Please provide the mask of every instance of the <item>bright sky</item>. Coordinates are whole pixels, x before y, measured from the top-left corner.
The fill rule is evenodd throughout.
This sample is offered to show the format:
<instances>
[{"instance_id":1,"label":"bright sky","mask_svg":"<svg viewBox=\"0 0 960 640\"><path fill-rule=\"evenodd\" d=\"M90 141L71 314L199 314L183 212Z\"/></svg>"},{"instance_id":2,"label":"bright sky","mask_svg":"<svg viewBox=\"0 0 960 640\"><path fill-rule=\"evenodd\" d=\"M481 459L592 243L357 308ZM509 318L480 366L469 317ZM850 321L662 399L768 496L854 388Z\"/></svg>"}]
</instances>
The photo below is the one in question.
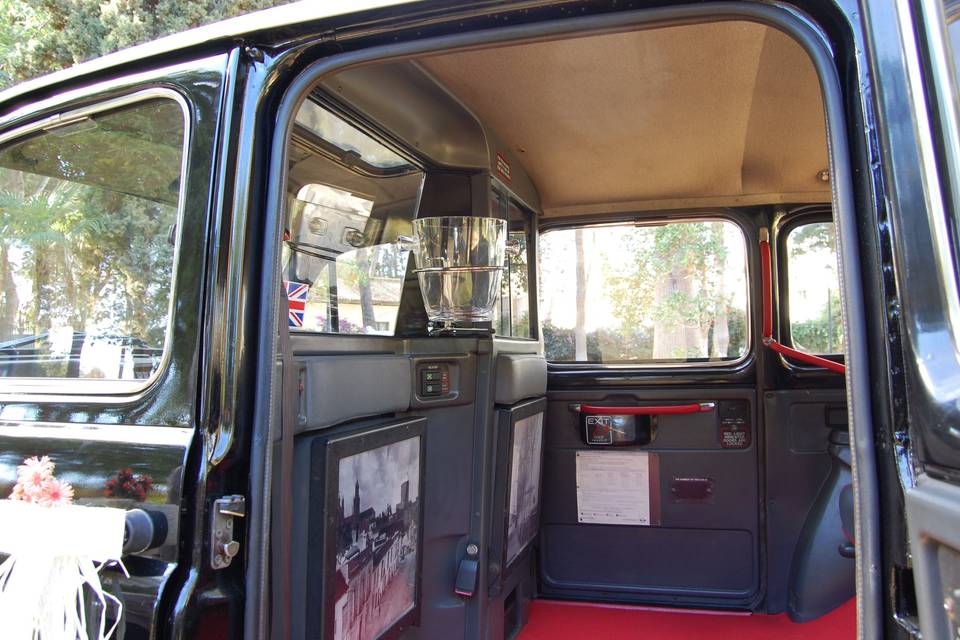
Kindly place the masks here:
<instances>
[{"instance_id":1,"label":"bright sky","mask_svg":"<svg viewBox=\"0 0 960 640\"><path fill-rule=\"evenodd\" d=\"M831 291L835 293L840 289L835 258L830 250L820 249L790 256L790 266L789 270L790 288L789 308L791 321L800 322L813 319L819 316L826 304Z\"/></svg>"}]
</instances>

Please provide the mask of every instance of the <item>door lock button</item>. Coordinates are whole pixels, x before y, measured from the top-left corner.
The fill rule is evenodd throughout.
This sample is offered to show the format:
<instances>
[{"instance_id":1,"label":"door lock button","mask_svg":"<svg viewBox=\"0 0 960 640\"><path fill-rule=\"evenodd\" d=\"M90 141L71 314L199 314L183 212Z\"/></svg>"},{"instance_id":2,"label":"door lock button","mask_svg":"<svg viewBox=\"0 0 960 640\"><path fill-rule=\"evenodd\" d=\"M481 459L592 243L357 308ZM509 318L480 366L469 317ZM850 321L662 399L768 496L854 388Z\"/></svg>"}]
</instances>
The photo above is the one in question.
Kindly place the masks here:
<instances>
[{"instance_id":1,"label":"door lock button","mask_svg":"<svg viewBox=\"0 0 960 640\"><path fill-rule=\"evenodd\" d=\"M449 385L449 373L447 365L435 364L427 365L420 369L419 374L419 396L426 398L435 398L447 396L450 390Z\"/></svg>"}]
</instances>

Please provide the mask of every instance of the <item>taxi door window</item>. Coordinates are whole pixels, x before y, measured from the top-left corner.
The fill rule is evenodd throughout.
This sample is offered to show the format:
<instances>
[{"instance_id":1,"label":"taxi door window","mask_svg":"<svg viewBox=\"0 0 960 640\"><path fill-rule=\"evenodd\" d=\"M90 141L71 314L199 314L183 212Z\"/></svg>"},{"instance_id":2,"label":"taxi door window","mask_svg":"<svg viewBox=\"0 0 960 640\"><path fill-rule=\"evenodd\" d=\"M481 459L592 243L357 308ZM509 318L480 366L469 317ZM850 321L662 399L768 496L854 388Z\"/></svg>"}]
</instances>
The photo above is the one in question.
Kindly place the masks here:
<instances>
[{"instance_id":1,"label":"taxi door window","mask_svg":"<svg viewBox=\"0 0 960 640\"><path fill-rule=\"evenodd\" d=\"M185 124L182 107L172 99L156 98L80 117L64 124L16 138L0 146L0 325L0 376L24 378L88 378L108 380L146 380L159 370L167 346L184 150Z\"/></svg>"},{"instance_id":2,"label":"taxi door window","mask_svg":"<svg viewBox=\"0 0 960 640\"><path fill-rule=\"evenodd\" d=\"M692 220L642 225L630 223L559 229L543 232L538 247L540 313L546 358L553 363L596 363L639 366L716 364L737 362L749 354L749 330L746 246L741 227L728 220Z\"/></svg>"},{"instance_id":3,"label":"taxi door window","mask_svg":"<svg viewBox=\"0 0 960 640\"><path fill-rule=\"evenodd\" d=\"M789 231L786 240L787 262L787 293L790 324L790 338L794 348L814 354L844 354L844 341L837 256L835 227L833 222L823 221L798 225Z\"/></svg>"}]
</instances>

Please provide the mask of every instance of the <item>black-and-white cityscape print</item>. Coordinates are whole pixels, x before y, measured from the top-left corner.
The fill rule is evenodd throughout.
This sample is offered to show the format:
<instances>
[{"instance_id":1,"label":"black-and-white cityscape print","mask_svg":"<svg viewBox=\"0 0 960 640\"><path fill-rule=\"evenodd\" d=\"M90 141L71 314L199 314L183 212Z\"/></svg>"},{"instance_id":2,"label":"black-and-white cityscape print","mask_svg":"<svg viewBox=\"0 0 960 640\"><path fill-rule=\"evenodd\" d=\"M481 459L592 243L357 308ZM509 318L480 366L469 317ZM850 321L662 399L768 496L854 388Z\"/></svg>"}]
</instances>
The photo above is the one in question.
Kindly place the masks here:
<instances>
[{"instance_id":1,"label":"black-and-white cityscape print","mask_svg":"<svg viewBox=\"0 0 960 640\"><path fill-rule=\"evenodd\" d=\"M544 414L540 413L515 422L513 438L507 535L507 567L511 563L536 534L538 527L541 468L542 426Z\"/></svg>"},{"instance_id":2,"label":"black-and-white cityscape print","mask_svg":"<svg viewBox=\"0 0 960 640\"><path fill-rule=\"evenodd\" d=\"M420 511L420 435L340 459L339 471L334 592L334 640L372 640L378 638L416 605L416 592Z\"/></svg>"}]
</instances>

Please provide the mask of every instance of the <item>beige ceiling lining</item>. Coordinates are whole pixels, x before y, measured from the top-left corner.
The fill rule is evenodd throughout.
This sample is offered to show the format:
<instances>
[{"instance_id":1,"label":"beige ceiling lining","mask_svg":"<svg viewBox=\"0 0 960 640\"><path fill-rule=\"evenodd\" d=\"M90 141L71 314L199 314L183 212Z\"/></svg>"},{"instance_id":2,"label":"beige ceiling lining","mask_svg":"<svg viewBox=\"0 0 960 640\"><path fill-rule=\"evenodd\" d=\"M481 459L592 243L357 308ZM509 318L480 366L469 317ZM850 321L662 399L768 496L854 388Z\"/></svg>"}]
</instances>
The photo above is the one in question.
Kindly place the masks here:
<instances>
[{"instance_id":1,"label":"beige ceiling lining","mask_svg":"<svg viewBox=\"0 0 960 640\"><path fill-rule=\"evenodd\" d=\"M545 217L568 217L584 215L621 214L662 211L751 206L773 204L813 204L830 203L830 191L813 191L811 192L774 193L764 193L741 195L725 195L685 198L673 198L624 202L615 202L603 204L591 204L544 208L542 212Z\"/></svg>"},{"instance_id":2,"label":"beige ceiling lining","mask_svg":"<svg viewBox=\"0 0 960 640\"><path fill-rule=\"evenodd\" d=\"M423 58L419 62L502 139L520 159L540 193L546 215L674 208L690 206L730 206L735 203L828 202L829 186L817 181L817 172L827 166L826 136L817 77L804 51L787 36L762 25L737 21L681 26L459 52Z\"/></svg>"},{"instance_id":3,"label":"beige ceiling lining","mask_svg":"<svg viewBox=\"0 0 960 640\"><path fill-rule=\"evenodd\" d=\"M769 29L759 69L755 102L751 111L742 169L745 192L757 191L767 184L778 184L783 192L802 190L813 181L818 181L817 172L828 168L825 116L816 73L805 52L787 35L777 30ZM829 199L829 185L819 181L819 186ZM791 82L784 82L780 75L789 70Z\"/></svg>"},{"instance_id":4,"label":"beige ceiling lining","mask_svg":"<svg viewBox=\"0 0 960 640\"><path fill-rule=\"evenodd\" d=\"M746 119L744 123L741 148L740 161L740 178L739 193L744 193L744 180L743 167L746 160L747 146L747 142L750 124L753 118L754 104L757 98L757 85L760 75L762 67L762 62L767 45L767 36L770 31L767 27L762 29L760 50L756 56L753 74L753 82L750 90L749 105L746 111Z\"/></svg>"}]
</instances>

